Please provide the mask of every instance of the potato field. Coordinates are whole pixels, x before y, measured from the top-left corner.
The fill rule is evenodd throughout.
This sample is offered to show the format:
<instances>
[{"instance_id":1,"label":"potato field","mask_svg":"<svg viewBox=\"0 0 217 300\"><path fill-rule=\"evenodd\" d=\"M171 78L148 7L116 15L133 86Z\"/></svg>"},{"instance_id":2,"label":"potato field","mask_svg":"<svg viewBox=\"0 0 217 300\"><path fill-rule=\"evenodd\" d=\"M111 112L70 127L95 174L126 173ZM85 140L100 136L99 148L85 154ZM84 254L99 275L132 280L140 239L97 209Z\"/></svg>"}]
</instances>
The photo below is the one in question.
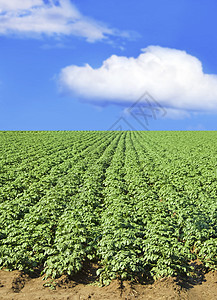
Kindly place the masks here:
<instances>
[{"instance_id":1,"label":"potato field","mask_svg":"<svg viewBox=\"0 0 217 300\"><path fill-rule=\"evenodd\" d=\"M193 272L192 261L199 261L207 272L216 268L217 264L217 132L202 132L95 131L35 131L29 132L0 132L0 269L32 271L37 269L47 278L57 278L63 274L74 275L81 271L85 264L92 263L98 266L97 272L98 280L101 284L107 284L114 279L144 281L171 276L187 276Z\"/></svg>"}]
</instances>

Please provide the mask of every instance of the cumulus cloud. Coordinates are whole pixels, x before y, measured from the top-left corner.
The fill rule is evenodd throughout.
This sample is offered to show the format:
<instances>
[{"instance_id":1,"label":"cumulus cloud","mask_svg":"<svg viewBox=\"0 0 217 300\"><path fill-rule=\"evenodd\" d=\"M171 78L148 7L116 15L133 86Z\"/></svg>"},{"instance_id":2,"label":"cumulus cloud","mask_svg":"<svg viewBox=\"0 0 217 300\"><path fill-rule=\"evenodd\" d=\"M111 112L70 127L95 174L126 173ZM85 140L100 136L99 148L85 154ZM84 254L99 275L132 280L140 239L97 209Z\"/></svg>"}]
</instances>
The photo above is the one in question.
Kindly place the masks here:
<instances>
[{"instance_id":1,"label":"cumulus cloud","mask_svg":"<svg viewBox=\"0 0 217 300\"><path fill-rule=\"evenodd\" d=\"M59 84L61 91L73 94L89 101L98 101L98 103L102 103L106 101L119 104L127 102L133 102L147 90L162 106L172 109L168 112L177 117L177 110L181 112L181 116L188 116L186 110L199 111L208 111L217 110L217 75L204 74L201 62L195 57L189 54L184 51L156 46L150 46L142 50L142 52L137 58L112 55L112 56L105 60L100 68L93 68L88 64L81 66L73 65L63 68L59 76Z\"/></svg>"},{"instance_id":2,"label":"cumulus cloud","mask_svg":"<svg viewBox=\"0 0 217 300\"><path fill-rule=\"evenodd\" d=\"M81 14L77 8L72 4L70 0L4 0L0 0L0 34L3 35L13 34L37 36L43 34L51 36L56 35L73 35L83 37L89 42L93 42L106 39L110 36L117 36L125 38L129 38L132 34L128 31L124 32L109 27L103 24Z\"/></svg>"}]
</instances>

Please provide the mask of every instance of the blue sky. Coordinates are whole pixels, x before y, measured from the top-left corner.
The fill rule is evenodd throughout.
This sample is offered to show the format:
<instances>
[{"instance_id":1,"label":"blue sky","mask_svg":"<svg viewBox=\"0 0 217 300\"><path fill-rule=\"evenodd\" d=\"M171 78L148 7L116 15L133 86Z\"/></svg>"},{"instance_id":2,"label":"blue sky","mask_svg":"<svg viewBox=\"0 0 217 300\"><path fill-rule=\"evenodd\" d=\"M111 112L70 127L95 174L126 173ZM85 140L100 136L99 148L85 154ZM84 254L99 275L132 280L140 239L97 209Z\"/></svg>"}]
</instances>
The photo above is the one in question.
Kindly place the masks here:
<instances>
[{"instance_id":1,"label":"blue sky","mask_svg":"<svg viewBox=\"0 0 217 300\"><path fill-rule=\"evenodd\" d=\"M217 110L217 44L216 35L217 21L216 16L217 2L213 0L154 0L150 1L142 0L108 0L103 1L95 0L63 0L59 1L23 0L21 5L20 0L0 0L0 130L106 130L114 125L114 129L127 129L131 126L136 129L161 130L217 130L216 120ZM129 109L144 93L145 95L134 109ZM156 116L150 108L156 108Z\"/></svg>"}]
</instances>

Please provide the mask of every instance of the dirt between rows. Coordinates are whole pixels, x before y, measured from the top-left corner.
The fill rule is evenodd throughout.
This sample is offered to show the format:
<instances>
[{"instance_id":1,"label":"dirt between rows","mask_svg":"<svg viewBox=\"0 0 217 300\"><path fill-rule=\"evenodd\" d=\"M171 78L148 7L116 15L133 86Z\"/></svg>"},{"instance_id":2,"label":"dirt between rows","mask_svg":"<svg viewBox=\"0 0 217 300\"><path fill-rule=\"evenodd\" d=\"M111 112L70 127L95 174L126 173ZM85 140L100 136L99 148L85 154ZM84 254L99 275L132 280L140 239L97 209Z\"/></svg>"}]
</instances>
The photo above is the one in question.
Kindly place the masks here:
<instances>
[{"instance_id":1,"label":"dirt between rows","mask_svg":"<svg viewBox=\"0 0 217 300\"><path fill-rule=\"evenodd\" d=\"M84 300L88 299L101 300L114 300L148 299L152 299L156 300L161 299L167 299L174 300L178 299L193 300L217 300L217 272L210 272L196 280L179 281L174 278L164 278L153 283L144 285L140 284L133 284L129 282L125 282L113 281L109 286L101 287L94 285L95 278L92 273L85 277L70 279L66 276L64 276L52 282L49 280L42 280L42 277L30 276L19 271L13 271L11 272L0 270L0 299L34 300L38 299L45 300Z\"/></svg>"}]
</instances>

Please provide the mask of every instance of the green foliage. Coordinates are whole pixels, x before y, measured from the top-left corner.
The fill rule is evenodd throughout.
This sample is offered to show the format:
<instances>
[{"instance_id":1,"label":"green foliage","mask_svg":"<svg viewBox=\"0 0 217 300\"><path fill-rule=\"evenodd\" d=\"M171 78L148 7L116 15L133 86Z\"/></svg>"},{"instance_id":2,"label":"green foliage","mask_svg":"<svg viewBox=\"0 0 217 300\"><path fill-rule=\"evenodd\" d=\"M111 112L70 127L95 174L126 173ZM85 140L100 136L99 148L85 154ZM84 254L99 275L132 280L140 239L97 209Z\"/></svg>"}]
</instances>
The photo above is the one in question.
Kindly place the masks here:
<instances>
[{"instance_id":1,"label":"green foliage","mask_svg":"<svg viewBox=\"0 0 217 300\"><path fill-rule=\"evenodd\" d=\"M43 269L44 278L56 278L64 274L73 275L81 271L87 261L97 262L99 266L97 275L101 284L108 284L112 279L144 281L149 278L157 279L168 276L187 275L192 272L191 261L198 259L207 270L217 269L217 204L216 200L217 182L217 173L216 132L66 132L0 132L0 266L9 270L18 269L33 272L36 268ZM49 286L55 289L55 282L51 279Z\"/></svg>"}]
</instances>

